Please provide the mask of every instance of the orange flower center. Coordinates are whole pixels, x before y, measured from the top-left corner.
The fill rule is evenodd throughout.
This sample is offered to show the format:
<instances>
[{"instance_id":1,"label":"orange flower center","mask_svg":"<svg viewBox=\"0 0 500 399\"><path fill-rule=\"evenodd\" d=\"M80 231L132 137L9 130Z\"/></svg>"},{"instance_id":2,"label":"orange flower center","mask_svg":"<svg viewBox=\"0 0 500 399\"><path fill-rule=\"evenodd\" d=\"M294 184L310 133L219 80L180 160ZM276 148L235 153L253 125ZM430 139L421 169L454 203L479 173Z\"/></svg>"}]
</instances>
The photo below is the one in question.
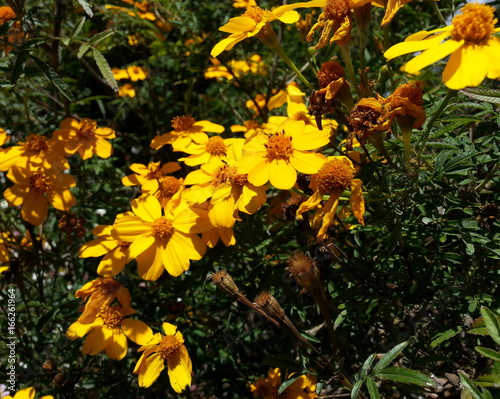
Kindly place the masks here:
<instances>
[{"instance_id":1,"label":"orange flower center","mask_svg":"<svg viewBox=\"0 0 500 399\"><path fill-rule=\"evenodd\" d=\"M253 7L248 8L246 12L241 16L246 17L253 19L256 23L257 23L261 22L265 13L265 12L261 7L255 6L251 6Z\"/></svg>"},{"instance_id":2,"label":"orange flower center","mask_svg":"<svg viewBox=\"0 0 500 399\"><path fill-rule=\"evenodd\" d=\"M166 335L168 336L164 336L158 345L158 352L162 360L167 359L179 352L182 348L182 344L175 336L171 335Z\"/></svg>"},{"instance_id":3,"label":"orange flower center","mask_svg":"<svg viewBox=\"0 0 500 399\"><path fill-rule=\"evenodd\" d=\"M265 146L267 152L266 157L269 161L278 160L282 160L289 161L289 159L293 154L292 138L284 134L284 132L278 132L269 137L268 141Z\"/></svg>"},{"instance_id":4,"label":"orange flower center","mask_svg":"<svg viewBox=\"0 0 500 399\"><path fill-rule=\"evenodd\" d=\"M173 127L176 131L183 131L188 129L192 127L196 121L191 115L186 115L184 116L178 116L173 118L171 122Z\"/></svg>"},{"instance_id":5,"label":"orange flower center","mask_svg":"<svg viewBox=\"0 0 500 399\"><path fill-rule=\"evenodd\" d=\"M210 154L214 156L222 156L226 155L226 147L222 138L218 136L214 136L209 139L206 145L206 151Z\"/></svg>"},{"instance_id":6,"label":"orange flower center","mask_svg":"<svg viewBox=\"0 0 500 399\"><path fill-rule=\"evenodd\" d=\"M243 174L238 174L237 169L228 165L223 165L214 172L213 176L212 185L217 186L224 183L233 185L238 186L244 186L247 182L247 175Z\"/></svg>"},{"instance_id":7,"label":"orange flower center","mask_svg":"<svg viewBox=\"0 0 500 399\"><path fill-rule=\"evenodd\" d=\"M12 8L8 6L1 6L0 9L0 25L2 25L6 22L12 19L16 18L16 15Z\"/></svg>"},{"instance_id":8,"label":"orange flower center","mask_svg":"<svg viewBox=\"0 0 500 399\"><path fill-rule=\"evenodd\" d=\"M337 62L332 60L326 62L322 64L317 76L320 88L325 88L331 83L345 77L345 72L342 66Z\"/></svg>"},{"instance_id":9,"label":"orange flower center","mask_svg":"<svg viewBox=\"0 0 500 399\"><path fill-rule=\"evenodd\" d=\"M419 106L423 106L423 92L422 87L423 83L421 80L416 82L400 85L388 99L390 101L392 97L398 98L402 98L406 99L412 103Z\"/></svg>"},{"instance_id":10,"label":"orange flower center","mask_svg":"<svg viewBox=\"0 0 500 399\"><path fill-rule=\"evenodd\" d=\"M84 119L84 120L81 121L81 124L79 130L78 129L77 134L81 137L85 139L91 139L95 137L94 127L95 129L95 127L93 123Z\"/></svg>"},{"instance_id":11,"label":"orange flower center","mask_svg":"<svg viewBox=\"0 0 500 399\"><path fill-rule=\"evenodd\" d=\"M321 193L325 194L333 192L342 192L348 188L351 184L351 182L355 174L355 169L348 164L347 162L340 159L334 159L327 162L321 167L316 176L316 178L318 189Z\"/></svg>"},{"instance_id":12,"label":"orange flower center","mask_svg":"<svg viewBox=\"0 0 500 399\"><path fill-rule=\"evenodd\" d=\"M330 20L343 20L349 13L352 8L349 0L327 0L326 5L324 11L324 18Z\"/></svg>"},{"instance_id":13,"label":"orange flower center","mask_svg":"<svg viewBox=\"0 0 500 399\"><path fill-rule=\"evenodd\" d=\"M39 193L44 193L48 191L52 188L52 182L44 175L40 173L35 173L30 176L29 183L28 182L29 187Z\"/></svg>"},{"instance_id":14,"label":"orange flower center","mask_svg":"<svg viewBox=\"0 0 500 399\"><path fill-rule=\"evenodd\" d=\"M103 321L104 325L105 325L109 327L116 327L120 325L121 321L124 317L120 309L112 307L108 307L102 310L101 310L97 316L101 318Z\"/></svg>"},{"instance_id":15,"label":"orange flower center","mask_svg":"<svg viewBox=\"0 0 500 399\"><path fill-rule=\"evenodd\" d=\"M152 224L151 231L154 238L160 239L164 239L169 240L173 235L175 231L171 221L163 216L162 217L155 219Z\"/></svg>"},{"instance_id":16,"label":"orange flower center","mask_svg":"<svg viewBox=\"0 0 500 399\"><path fill-rule=\"evenodd\" d=\"M453 29L451 33L453 39L458 41L460 40L464 40L469 43L479 44L484 44L489 38L494 31L496 24L498 20L494 18L494 8L488 5L476 4L467 4L461 9L463 14L454 17L452 21Z\"/></svg>"},{"instance_id":17,"label":"orange flower center","mask_svg":"<svg viewBox=\"0 0 500 399\"><path fill-rule=\"evenodd\" d=\"M181 184L180 180L174 177L170 176L166 176L160 181L159 190L163 198L164 197L171 197L178 192L181 186Z\"/></svg>"},{"instance_id":18,"label":"orange flower center","mask_svg":"<svg viewBox=\"0 0 500 399\"><path fill-rule=\"evenodd\" d=\"M249 120L244 122L244 126L248 129L246 130L257 129L261 127L261 126L258 122L253 120Z\"/></svg>"},{"instance_id":19,"label":"orange flower center","mask_svg":"<svg viewBox=\"0 0 500 399\"><path fill-rule=\"evenodd\" d=\"M24 145L29 151L38 152L40 152L48 148L47 140L45 137L33 134L28 136L27 140Z\"/></svg>"}]
</instances>

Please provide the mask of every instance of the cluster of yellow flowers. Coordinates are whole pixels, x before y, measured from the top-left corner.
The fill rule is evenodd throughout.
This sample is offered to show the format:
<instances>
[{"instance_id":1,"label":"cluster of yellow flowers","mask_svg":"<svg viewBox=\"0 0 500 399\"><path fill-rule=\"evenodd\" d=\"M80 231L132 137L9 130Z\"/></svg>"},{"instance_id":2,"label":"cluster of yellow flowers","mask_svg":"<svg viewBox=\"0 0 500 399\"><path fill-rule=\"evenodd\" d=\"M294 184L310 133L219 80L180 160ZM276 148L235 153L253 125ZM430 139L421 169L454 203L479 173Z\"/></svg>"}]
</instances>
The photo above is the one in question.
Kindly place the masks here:
<instances>
[{"instance_id":1,"label":"cluster of yellow flowers","mask_svg":"<svg viewBox=\"0 0 500 399\"><path fill-rule=\"evenodd\" d=\"M124 69L116 68L112 68L112 72L114 77L117 81L127 79L131 80L133 82L144 80L147 78L147 72L142 67L135 65L131 65ZM136 92L134 86L130 83L126 83L119 87L118 94L121 97L127 96L132 98L136 96Z\"/></svg>"},{"instance_id":2,"label":"cluster of yellow flowers","mask_svg":"<svg viewBox=\"0 0 500 399\"><path fill-rule=\"evenodd\" d=\"M115 132L109 128L98 127L96 121L89 119L83 119L79 121L73 118L65 118L60 125L60 129L54 131L51 138L35 134L29 135L25 140L5 149L0 149L0 171L7 172L7 178L15 184L4 191L4 196L10 206L21 206L22 219L34 225L40 225L47 219L49 204L58 210L67 211L77 202L69 188L76 186L75 178L65 172L70 168L66 158L78 153L83 160L89 159L94 154L102 158L108 158L112 153L112 147L108 140L115 138ZM4 141L6 141L6 134L4 133Z\"/></svg>"},{"instance_id":3,"label":"cluster of yellow flowers","mask_svg":"<svg viewBox=\"0 0 500 399\"><path fill-rule=\"evenodd\" d=\"M36 391L34 387L26 387L28 388L24 388L17 391L14 396L8 395L2 398L7 399L34 399L35 397ZM41 399L54 399L52 395L46 395L41 397L39 398Z\"/></svg>"}]
</instances>

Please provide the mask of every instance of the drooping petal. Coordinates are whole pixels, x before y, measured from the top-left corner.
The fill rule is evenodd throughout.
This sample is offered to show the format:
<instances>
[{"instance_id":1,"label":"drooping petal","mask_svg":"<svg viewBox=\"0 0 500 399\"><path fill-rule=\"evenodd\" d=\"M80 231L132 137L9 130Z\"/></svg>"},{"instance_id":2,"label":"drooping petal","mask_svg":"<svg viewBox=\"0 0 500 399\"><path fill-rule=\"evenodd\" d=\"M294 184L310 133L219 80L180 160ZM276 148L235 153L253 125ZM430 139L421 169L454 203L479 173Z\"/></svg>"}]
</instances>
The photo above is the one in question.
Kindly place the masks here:
<instances>
[{"instance_id":1,"label":"drooping petal","mask_svg":"<svg viewBox=\"0 0 500 399\"><path fill-rule=\"evenodd\" d=\"M124 268L126 264L132 259L129 255L128 249L124 250L120 245L113 250L108 253L101 261L98 266L97 271L98 274L104 277L112 277L120 273Z\"/></svg>"},{"instance_id":2,"label":"drooping petal","mask_svg":"<svg viewBox=\"0 0 500 399\"><path fill-rule=\"evenodd\" d=\"M48 213L48 204L46 199L44 195L32 192L28 192L25 196L23 202L21 214L23 219L31 224L36 226L42 224L46 220Z\"/></svg>"},{"instance_id":3,"label":"drooping petal","mask_svg":"<svg viewBox=\"0 0 500 399\"><path fill-rule=\"evenodd\" d=\"M210 54L214 58L221 54L223 51L232 49L236 44L243 40L247 37L247 33L240 33L238 34L233 34L217 43L212 50Z\"/></svg>"},{"instance_id":4,"label":"drooping petal","mask_svg":"<svg viewBox=\"0 0 500 399\"><path fill-rule=\"evenodd\" d=\"M84 354L95 355L103 350L107 346L108 342L112 335L111 330L102 326L99 326L91 330L86 339L82 348L82 353Z\"/></svg>"},{"instance_id":5,"label":"drooping petal","mask_svg":"<svg viewBox=\"0 0 500 399\"><path fill-rule=\"evenodd\" d=\"M126 356L128 348L127 338L122 332L120 328L115 328L111 330L112 334L108 341L108 343L105 348L105 352L108 357L113 360L121 360Z\"/></svg>"},{"instance_id":6,"label":"drooping petal","mask_svg":"<svg viewBox=\"0 0 500 399\"><path fill-rule=\"evenodd\" d=\"M354 214L360 224L364 226L364 217L363 217L365 210L365 206L364 199L362 193L362 181L358 179L353 179L351 183L351 189L350 204Z\"/></svg>"},{"instance_id":7,"label":"drooping petal","mask_svg":"<svg viewBox=\"0 0 500 399\"><path fill-rule=\"evenodd\" d=\"M144 369L139 371L138 383L140 387L146 388L152 385L156 380L165 367L164 362L158 353L154 353L145 360Z\"/></svg>"},{"instance_id":8,"label":"drooping petal","mask_svg":"<svg viewBox=\"0 0 500 399\"><path fill-rule=\"evenodd\" d=\"M72 193L67 189L62 190L53 188L47 192L47 199L51 204L54 208L65 211L69 210L76 203L76 199Z\"/></svg>"},{"instance_id":9,"label":"drooping petal","mask_svg":"<svg viewBox=\"0 0 500 399\"><path fill-rule=\"evenodd\" d=\"M185 388L191 385L191 376L192 368L191 361L187 352L186 348L183 346L180 351L168 359L167 365L168 367L168 373L172 387L177 393L181 393Z\"/></svg>"},{"instance_id":10,"label":"drooping petal","mask_svg":"<svg viewBox=\"0 0 500 399\"><path fill-rule=\"evenodd\" d=\"M86 324L81 323L78 321L74 322L67 330L66 333L66 337L73 341L74 340L82 337L89 333L91 330L102 324L102 322L98 320L95 320L94 322Z\"/></svg>"}]
</instances>

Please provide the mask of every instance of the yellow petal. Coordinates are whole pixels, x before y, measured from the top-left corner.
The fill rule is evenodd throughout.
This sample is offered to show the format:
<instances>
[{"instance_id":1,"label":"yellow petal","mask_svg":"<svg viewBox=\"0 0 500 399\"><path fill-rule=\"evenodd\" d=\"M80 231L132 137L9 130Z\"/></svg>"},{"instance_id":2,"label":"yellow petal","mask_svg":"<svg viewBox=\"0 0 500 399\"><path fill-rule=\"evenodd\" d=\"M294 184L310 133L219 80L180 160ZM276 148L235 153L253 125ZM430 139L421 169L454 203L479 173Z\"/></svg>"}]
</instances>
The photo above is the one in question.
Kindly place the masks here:
<instances>
[{"instance_id":1,"label":"yellow petal","mask_svg":"<svg viewBox=\"0 0 500 399\"><path fill-rule=\"evenodd\" d=\"M83 258L92 257L98 257L108 253L119 245L119 241L115 240L105 240L101 238L99 239L93 240L86 243L80 248L79 253L79 257Z\"/></svg>"},{"instance_id":2,"label":"yellow petal","mask_svg":"<svg viewBox=\"0 0 500 399\"><path fill-rule=\"evenodd\" d=\"M124 319L121 323L122 330L125 335L132 341L140 345L145 345L149 343L153 337L153 332L149 326L143 322L139 320L131 319Z\"/></svg>"},{"instance_id":3,"label":"yellow petal","mask_svg":"<svg viewBox=\"0 0 500 399\"><path fill-rule=\"evenodd\" d=\"M121 360L126 356L128 348L127 337L122 333L120 328L116 328L111 330L113 332L110 338L106 347L105 348L105 352L108 357L113 360Z\"/></svg>"},{"instance_id":4,"label":"yellow petal","mask_svg":"<svg viewBox=\"0 0 500 399\"><path fill-rule=\"evenodd\" d=\"M16 399L34 399L35 395L36 392L34 387L29 387L17 391L14 397Z\"/></svg>"},{"instance_id":5,"label":"yellow petal","mask_svg":"<svg viewBox=\"0 0 500 399\"><path fill-rule=\"evenodd\" d=\"M47 198L48 200L54 208L65 211L69 210L76 203L76 199L70 191L66 189L62 190L53 188L47 192Z\"/></svg>"},{"instance_id":6,"label":"yellow petal","mask_svg":"<svg viewBox=\"0 0 500 399\"><path fill-rule=\"evenodd\" d=\"M102 324L102 322L97 320L96 319L93 323L83 324L78 321L74 322L68 329L66 332L66 337L73 341L74 340L82 337L89 333L91 330Z\"/></svg>"},{"instance_id":7,"label":"yellow petal","mask_svg":"<svg viewBox=\"0 0 500 399\"><path fill-rule=\"evenodd\" d=\"M364 226L364 217L363 217L365 210L365 206L364 199L362 193L362 184L361 180L357 179L353 179L351 183L351 189L350 204L354 214L360 224Z\"/></svg>"},{"instance_id":8,"label":"yellow petal","mask_svg":"<svg viewBox=\"0 0 500 399\"><path fill-rule=\"evenodd\" d=\"M105 159L105 158L109 158L113 152L113 150L112 146L110 142L104 139L98 138L96 143L95 152L98 156Z\"/></svg>"},{"instance_id":9,"label":"yellow petal","mask_svg":"<svg viewBox=\"0 0 500 399\"><path fill-rule=\"evenodd\" d=\"M264 160L254 166L249 172L247 178L250 183L257 187L262 186L268 182L269 180L270 163Z\"/></svg>"},{"instance_id":10,"label":"yellow petal","mask_svg":"<svg viewBox=\"0 0 500 399\"><path fill-rule=\"evenodd\" d=\"M423 68L435 62L460 49L464 42L463 40L461 41L449 40L445 42L434 47L430 48L419 55L407 63L402 69L404 71L410 74L416 74Z\"/></svg>"},{"instance_id":11,"label":"yellow petal","mask_svg":"<svg viewBox=\"0 0 500 399\"><path fill-rule=\"evenodd\" d=\"M21 214L23 219L31 224L36 226L42 224L46 220L48 213L48 204L46 199L44 195L32 192L28 192L24 199L22 207Z\"/></svg>"},{"instance_id":12,"label":"yellow petal","mask_svg":"<svg viewBox=\"0 0 500 399\"><path fill-rule=\"evenodd\" d=\"M397 44L388 49L384 54L384 57L390 60L396 57L406 54L412 53L429 49L436 46L450 34L446 31L436 35L431 38L424 40L410 40L407 37L406 41ZM429 32L424 31L417 33L420 35L428 34Z\"/></svg>"},{"instance_id":13,"label":"yellow petal","mask_svg":"<svg viewBox=\"0 0 500 399\"><path fill-rule=\"evenodd\" d=\"M172 387L178 394L187 387L191 386L191 378L192 366L190 358L185 347L183 346L180 351L173 356L169 358L167 363L168 369L168 373Z\"/></svg>"},{"instance_id":14,"label":"yellow petal","mask_svg":"<svg viewBox=\"0 0 500 399\"><path fill-rule=\"evenodd\" d=\"M143 220L148 222L152 222L156 219L162 216L161 205L157 198L151 195L144 195L132 201L131 206L134 214Z\"/></svg>"},{"instance_id":15,"label":"yellow petal","mask_svg":"<svg viewBox=\"0 0 500 399\"><path fill-rule=\"evenodd\" d=\"M326 160L325 156L319 153L315 153L298 151L294 151L293 155L290 159L290 163L297 171L308 174L312 174L317 173L324 164Z\"/></svg>"},{"instance_id":16,"label":"yellow petal","mask_svg":"<svg viewBox=\"0 0 500 399\"><path fill-rule=\"evenodd\" d=\"M291 189L295 185L297 178L297 173L293 166L289 163L284 160L279 159L269 163L269 179L272 185L279 189L286 190Z\"/></svg>"},{"instance_id":17,"label":"yellow petal","mask_svg":"<svg viewBox=\"0 0 500 399\"><path fill-rule=\"evenodd\" d=\"M138 382L139 386L147 388L153 384L159 376L165 366L163 361L160 357L158 353L154 353L145 360L144 371L140 371Z\"/></svg>"},{"instance_id":18,"label":"yellow petal","mask_svg":"<svg viewBox=\"0 0 500 399\"><path fill-rule=\"evenodd\" d=\"M129 250L128 254L130 258L135 258L137 257L149 248L155 243L156 239L151 235L142 235L135 238L135 239L130 246L128 252Z\"/></svg>"},{"instance_id":19,"label":"yellow petal","mask_svg":"<svg viewBox=\"0 0 500 399\"><path fill-rule=\"evenodd\" d=\"M211 223L215 227L221 227L232 228L236 220L234 216L235 206L234 198L230 197L225 200L220 201L214 204L208 213Z\"/></svg>"},{"instance_id":20,"label":"yellow petal","mask_svg":"<svg viewBox=\"0 0 500 399\"><path fill-rule=\"evenodd\" d=\"M109 329L102 326L98 326L90 331L86 339L82 348L82 353L84 354L95 355L102 351L108 345L108 341L111 339L112 333Z\"/></svg>"},{"instance_id":21,"label":"yellow petal","mask_svg":"<svg viewBox=\"0 0 500 399\"><path fill-rule=\"evenodd\" d=\"M128 253L128 249L125 249L120 246L118 246L104 257L99 264L97 270L98 274L104 277L112 277L120 273L124 268L126 264L132 259Z\"/></svg>"},{"instance_id":22,"label":"yellow petal","mask_svg":"<svg viewBox=\"0 0 500 399\"><path fill-rule=\"evenodd\" d=\"M239 17L231 18L228 23L223 26L219 29L220 31L233 34L234 33L249 32L253 30L257 24L256 21L248 17L241 16Z\"/></svg>"},{"instance_id":23,"label":"yellow petal","mask_svg":"<svg viewBox=\"0 0 500 399\"><path fill-rule=\"evenodd\" d=\"M247 38L247 33L241 33L237 34L233 34L228 37L229 38L224 39L215 45L210 54L213 57L217 57L221 53L226 50L227 51L231 50L234 46L235 45L246 38Z\"/></svg>"},{"instance_id":24,"label":"yellow petal","mask_svg":"<svg viewBox=\"0 0 500 399\"><path fill-rule=\"evenodd\" d=\"M137 257L138 273L142 279L152 281L156 281L163 273L165 269L162 262L161 257L161 253L158 246L154 244L141 254Z\"/></svg>"}]
</instances>

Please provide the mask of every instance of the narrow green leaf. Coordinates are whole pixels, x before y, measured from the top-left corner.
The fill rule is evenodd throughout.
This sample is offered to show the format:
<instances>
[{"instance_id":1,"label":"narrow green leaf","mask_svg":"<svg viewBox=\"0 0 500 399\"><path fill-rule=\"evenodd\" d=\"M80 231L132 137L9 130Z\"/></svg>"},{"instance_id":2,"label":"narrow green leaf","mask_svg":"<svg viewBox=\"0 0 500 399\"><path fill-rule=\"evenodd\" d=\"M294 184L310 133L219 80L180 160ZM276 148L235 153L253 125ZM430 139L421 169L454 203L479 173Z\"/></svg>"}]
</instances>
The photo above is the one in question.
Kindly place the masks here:
<instances>
[{"instance_id":1,"label":"narrow green leaf","mask_svg":"<svg viewBox=\"0 0 500 399\"><path fill-rule=\"evenodd\" d=\"M35 63L49 81L51 81L62 94L71 101L75 101L74 97L67 86L61 78L44 62L38 58L30 54L28 55Z\"/></svg>"},{"instance_id":2,"label":"narrow green leaf","mask_svg":"<svg viewBox=\"0 0 500 399\"><path fill-rule=\"evenodd\" d=\"M486 389L482 388L482 391L483 399L493 399L493 397L491 393Z\"/></svg>"},{"instance_id":3,"label":"narrow green leaf","mask_svg":"<svg viewBox=\"0 0 500 399\"><path fill-rule=\"evenodd\" d=\"M426 375L415 370L408 369L401 367L391 367L384 370L376 374L376 377L402 383L413 384L420 386L434 386L435 383L433 379Z\"/></svg>"},{"instance_id":4,"label":"narrow green leaf","mask_svg":"<svg viewBox=\"0 0 500 399\"><path fill-rule=\"evenodd\" d=\"M481 307L480 311L489 334L498 345L500 345L500 328L498 320L496 316L492 311L485 307Z\"/></svg>"},{"instance_id":5,"label":"narrow green leaf","mask_svg":"<svg viewBox=\"0 0 500 399\"><path fill-rule=\"evenodd\" d=\"M34 47L41 43L45 42L46 40L47 39L43 39L37 38L39 39L34 39L26 41L22 46L22 49L26 49Z\"/></svg>"},{"instance_id":6,"label":"narrow green leaf","mask_svg":"<svg viewBox=\"0 0 500 399\"><path fill-rule=\"evenodd\" d=\"M483 397L480 391L479 390L467 376L463 374L460 374L460 378L462 386L462 388L464 388L472 395L473 399L483 399Z\"/></svg>"},{"instance_id":7,"label":"narrow green leaf","mask_svg":"<svg viewBox=\"0 0 500 399\"><path fill-rule=\"evenodd\" d=\"M410 342L406 341L404 342L399 344L393 348L383 356L373 369L371 374L373 375L377 374L391 363L404 349L408 344Z\"/></svg>"},{"instance_id":8,"label":"narrow green leaf","mask_svg":"<svg viewBox=\"0 0 500 399\"><path fill-rule=\"evenodd\" d=\"M287 388L297 380L297 379L302 376L300 374L296 374L284 381L279 388L277 394L278 396L285 391L286 387Z\"/></svg>"},{"instance_id":9,"label":"narrow green leaf","mask_svg":"<svg viewBox=\"0 0 500 399\"><path fill-rule=\"evenodd\" d=\"M376 354L373 354L369 356L364 363L361 369L360 374L361 379L367 378L366 377L368 373L368 370L371 366L376 357Z\"/></svg>"},{"instance_id":10,"label":"narrow green leaf","mask_svg":"<svg viewBox=\"0 0 500 399\"><path fill-rule=\"evenodd\" d=\"M79 3L87 14L88 15L92 18L93 16L94 15L88 2L84 0L78 0Z\"/></svg>"},{"instance_id":11,"label":"narrow green leaf","mask_svg":"<svg viewBox=\"0 0 500 399\"><path fill-rule=\"evenodd\" d=\"M369 376L366 380L367 389L371 399L380 399L380 395L378 389L378 388L374 380L370 377Z\"/></svg>"},{"instance_id":12,"label":"narrow green leaf","mask_svg":"<svg viewBox=\"0 0 500 399\"><path fill-rule=\"evenodd\" d=\"M104 31L99 33L94 36L89 40L88 44L92 46L94 46L98 43L99 43L105 39L115 34L115 31L113 30L106 30Z\"/></svg>"},{"instance_id":13,"label":"narrow green leaf","mask_svg":"<svg viewBox=\"0 0 500 399\"><path fill-rule=\"evenodd\" d=\"M340 326L340 325L343 321L344 320L347 313L346 309L345 311L344 309L337 317L334 322L334 327L336 328Z\"/></svg>"},{"instance_id":14,"label":"narrow green leaf","mask_svg":"<svg viewBox=\"0 0 500 399\"><path fill-rule=\"evenodd\" d=\"M457 327L448 330L444 332L438 334L434 336L434 338L431 342L429 347L434 348L443 342L450 339L451 338L458 334L462 331L462 327Z\"/></svg>"},{"instance_id":15,"label":"narrow green leaf","mask_svg":"<svg viewBox=\"0 0 500 399\"><path fill-rule=\"evenodd\" d=\"M89 50L90 46L91 45L87 43L83 43L79 48L79 52L78 50L77 56L78 58L82 58L85 53Z\"/></svg>"},{"instance_id":16,"label":"narrow green leaf","mask_svg":"<svg viewBox=\"0 0 500 399\"><path fill-rule=\"evenodd\" d=\"M17 55L11 75L10 83L14 86L24 71L25 66L26 62L26 54L25 52L21 52Z\"/></svg>"},{"instance_id":17,"label":"narrow green leaf","mask_svg":"<svg viewBox=\"0 0 500 399\"><path fill-rule=\"evenodd\" d=\"M484 356L492 359L496 361L500 361L500 352L496 351L492 349L486 348L480 346L476 346L475 349L476 351Z\"/></svg>"},{"instance_id":18,"label":"narrow green leaf","mask_svg":"<svg viewBox=\"0 0 500 399\"><path fill-rule=\"evenodd\" d=\"M500 90L491 89L487 89L467 88L469 89L460 90L460 93L477 100L495 104L500 104Z\"/></svg>"},{"instance_id":19,"label":"narrow green leaf","mask_svg":"<svg viewBox=\"0 0 500 399\"><path fill-rule=\"evenodd\" d=\"M353 386L351 392L351 399L356 399L364 382L364 380L358 380Z\"/></svg>"},{"instance_id":20,"label":"narrow green leaf","mask_svg":"<svg viewBox=\"0 0 500 399\"><path fill-rule=\"evenodd\" d=\"M103 76L110 87L116 92L118 91L118 85L116 81L109 65L105 58L101 52L93 48L93 55L97 65Z\"/></svg>"},{"instance_id":21,"label":"narrow green leaf","mask_svg":"<svg viewBox=\"0 0 500 399\"><path fill-rule=\"evenodd\" d=\"M481 327L483 328L475 328L468 331L468 334L483 335L489 335L488 331L486 327Z\"/></svg>"}]
</instances>

